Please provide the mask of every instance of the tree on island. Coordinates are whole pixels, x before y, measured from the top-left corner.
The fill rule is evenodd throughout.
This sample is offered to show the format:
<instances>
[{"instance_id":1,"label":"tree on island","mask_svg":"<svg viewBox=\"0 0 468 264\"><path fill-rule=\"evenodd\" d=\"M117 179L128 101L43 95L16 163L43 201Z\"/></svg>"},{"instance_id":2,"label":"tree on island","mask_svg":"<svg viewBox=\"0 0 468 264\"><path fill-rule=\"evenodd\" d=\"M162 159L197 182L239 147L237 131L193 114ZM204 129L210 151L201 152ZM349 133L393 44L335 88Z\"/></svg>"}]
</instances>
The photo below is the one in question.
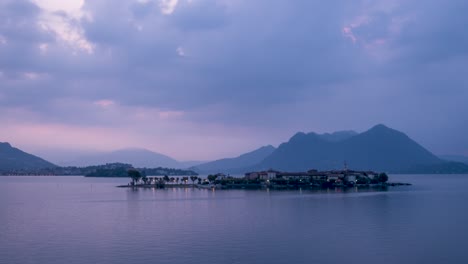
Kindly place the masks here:
<instances>
[{"instance_id":1,"label":"tree on island","mask_svg":"<svg viewBox=\"0 0 468 264\"><path fill-rule=\"evenodd\" d=\"M216 181L217 175L211 175L211 174L207 176L207 178L210 183L214 183L215 179Z\"/></svg>"},{"instance_id":2,"label":"tree on island","mask_svg":"<svg viewBox=\"0 0 468 264\"><path fill-rule=\"evenodd\" d=\"M143 180L144 184L148 184L149 178L145 175L142 176L142 182Z\"/></svg>"},{"instance_id":3,"label":"tree on island","mask_svg":"<svg viewBox=\"0 0 468 264\"><path fill-rule=\"evenodd\" d=\"M197 176L190 176L190 178L192 182L193 185L198 178Z\"/></svg>"},{"instance_id":4,"label":"tree on island","mask_svg":"<svg viewBox=\"0 0 468 264\"><path fill-rule=\"evenodd\" d=\"M168 175L164 175L163 179L165 182L169 182L170 180L169 176Z\"/></svg>"},{"instance_id":5,"label":"tree on island","mask_svg":"<svg viewBox=\"0 0 468 264\"><path fill-rule=\"evenodd\" d=\"M384 183L388 181L388 175L385 173L380 173L377 178L377 181L381 183Z\"/></svg>"},{"instance_id":6,"label":"tree on island","mask_svg":"<svg viewBox=\"0 0 468 264\"><path fill-rule=\"evenodd\" d=\"M185 176L185 177L182 178L182 179L184 183L185 184L186 184L189 178Z\"/></svg>"},{"instance_id":7,"label":"tree on island","mask_svg":"<svg viewBox=\"0 0 468 264\"><path fill-rule=\"evenodd\" d=\"M177 184L179 184L180 178L178 176L176 179Z\"/></svg>"},{"instance_id":8,"label":"tree on island","mask_svg":"<svg viewBox=\"0 0 468 264\"><path fill-rule=\"evenodd\" d=\"M128 177L130 177L132 180L132 185L136 185L136 184L142 177L141 173L138 170L134 169L130 169L127 171ZM145 178L147 179L146 176Z\"/></svg>"}]
</instances>

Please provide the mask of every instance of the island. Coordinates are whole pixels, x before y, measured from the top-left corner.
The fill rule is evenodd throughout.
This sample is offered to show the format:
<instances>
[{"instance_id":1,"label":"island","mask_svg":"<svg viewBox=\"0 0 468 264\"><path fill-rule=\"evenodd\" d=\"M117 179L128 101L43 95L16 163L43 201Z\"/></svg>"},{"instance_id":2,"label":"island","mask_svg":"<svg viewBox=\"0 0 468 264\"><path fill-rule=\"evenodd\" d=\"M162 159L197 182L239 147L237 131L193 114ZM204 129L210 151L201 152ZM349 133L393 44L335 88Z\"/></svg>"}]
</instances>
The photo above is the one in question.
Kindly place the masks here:
<instances>
[{"instance_id":1,"label":"island","mask_svg":"<svg viewBox=\"0 0 468 264\"><path fill-rule=\"evenodd\" d=\"M127 173L132 181L126 185L116 186L123 188L168 188L187 187L217 189L318 189L356 187L360 188L373 187L404 186L412 185L408 183L389 182L389 176L385 173L379 173L371 171L337 170L326 171L310 170L306 172L284 172L271 170L245 173L244 177L234 177L221 173L208 175L205 179L196 175L180 177L170 177L166 175L162 177L150 177L146 176L136 169L130 169ZM192 183L189 183L189 178Z\"/></svg>"}]
</instances>

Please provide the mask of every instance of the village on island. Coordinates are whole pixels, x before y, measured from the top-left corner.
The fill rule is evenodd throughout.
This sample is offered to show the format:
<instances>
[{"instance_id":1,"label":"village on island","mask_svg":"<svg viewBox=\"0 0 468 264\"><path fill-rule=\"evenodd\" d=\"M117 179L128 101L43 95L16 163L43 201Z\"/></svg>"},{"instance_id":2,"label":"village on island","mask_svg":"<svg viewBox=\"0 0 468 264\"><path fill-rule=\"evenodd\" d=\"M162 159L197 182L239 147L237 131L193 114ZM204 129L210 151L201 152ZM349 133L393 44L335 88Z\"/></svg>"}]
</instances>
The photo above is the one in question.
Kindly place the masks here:
<instances>
[{"instance_id":1,"label":"village on island","mask_svg":"<svg viewBox=\"0 0 468 264\"><path fill-rule=\"evenodd\" d=\"M128 175L132 180L129 184L118 186L119 187L165 188L185 188L190 187L212 189L294 189L352 187L380 187L406 185L411 185L406 183L394 183L388 182L388 175L385 173L379 173L371 171L358 171L346 169L340 170L321 171L315 170L310 170L306 172L283 172L270 169L270 170L245 173L244 177L236 177L220 173L208 175L206 178L195 175L178 177L170 177L166 175L158 177L154 176L146 176L135 169L128 169Z\"/></svg>"}]
</instances>

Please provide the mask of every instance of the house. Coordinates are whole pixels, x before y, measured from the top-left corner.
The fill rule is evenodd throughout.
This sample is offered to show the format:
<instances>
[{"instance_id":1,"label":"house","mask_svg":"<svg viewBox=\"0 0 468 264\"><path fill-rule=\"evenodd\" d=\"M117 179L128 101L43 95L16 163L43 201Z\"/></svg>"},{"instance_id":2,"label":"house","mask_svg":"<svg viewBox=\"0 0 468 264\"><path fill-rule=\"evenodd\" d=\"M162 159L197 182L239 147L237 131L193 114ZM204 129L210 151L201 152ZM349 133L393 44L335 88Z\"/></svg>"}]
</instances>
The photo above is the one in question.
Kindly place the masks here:
<instances>
[{"instance_id":1,"label":"house","mask_svg":"<svg viewBox=\"0 0 468 264\"><path fill-rule=\"evenodd\" d=\"M262 180L266 180L270 179L268 177L268 172L264 171L260 172L258 174L258 179Z\"/></svg>"},{"instance_id":2,"label":"house","mask_svg":"<svg viewBox=\"0 0 468 264\"><path fill-rule=\"evenodd\" d=\"M372 180L373 179L374 179L379 175L375 172L371 171L365 171L367 172L363 172L363 175L367 176L368 178Z\"/></svg>"},{"instance_id":3,"label":"house","mask_svg":"<svg viewBox=\"0 0 468 264\"><path fill-rule=\"evenodd\" d=\"M259 177L259 173L257 172L248 172L250 173L245 173L245 179L250 180L254 180L258 178Z\"/></svg>"},{"instance_id":4,"label":"house","mask_svg":"<svg viewBox=\"0 0 468 264\"><path fill-rule=\"evenodd\" d=\"M304 172L283 172L285 173L281 173L278 175L282 177L281 178L289 180L301 180L305 179L309 180L311 177L312 176L308 173Z\"/></svg>"},{"instance_id":5,"label":"house","mask_svg":"<svg viewBox=\"0 0 468 264\"><path fill-rule=\"evenodd\" d=\"M279 173L280 172L276 171L270 169L270 170L267 171L267 176L268 180L270 180L276 178Z\"/></svg>"},{"instance_id":6,"label":"house","mask_svg":"<svg viewBox=\"0 0 468 264\"><path fill-rule=\"evenodd\" d=\"M354 174L348 174L344 176L344 181L348 183L355 183L356 181L357 176Z\"/></svg>"},{"instance_id":7,"label":"house","mask_svg":"<svg viewBox=\"0 0 468 264\"><path fill-rule=\"evenodd\" d=\"M325 181L327 180L327 176L323 174L313 174L310 176L312 180L319 181Z\"/></svg>"},{"instance_id":8,"label":"house","mask_svg":"<svg viewBox=\"0 0 468 264\"><path fill-rule=\"evenodd\" d=\"M227 178L228 177L224 174L222 173L218 173L214 176L216 176L216 180L223 180Z\"/></svg>"},{"instance_id":9,"label":"house","mask_svg":"<svg viewBox=\"0 0 468 264\"><path fill-rule=\"evenodd\" d=\"M341 181L344 177L344 175L342 174L335 173L331 173L327 175L327 180L330 181Z\"/></svg>"},{"instance_id":10,"label":"house","mask_svg":"<svg viewBox=\"0 0 468 264\"><path fill-rule=\"evenodd\" d=\"M254 180L258 179L263 180L270 180L276 178L279 174L281 172L276 171L269 169L271 170L266 171L254 172L250 172L245 174L245 179L250 180Z\"/></svg>"}]
</instances>

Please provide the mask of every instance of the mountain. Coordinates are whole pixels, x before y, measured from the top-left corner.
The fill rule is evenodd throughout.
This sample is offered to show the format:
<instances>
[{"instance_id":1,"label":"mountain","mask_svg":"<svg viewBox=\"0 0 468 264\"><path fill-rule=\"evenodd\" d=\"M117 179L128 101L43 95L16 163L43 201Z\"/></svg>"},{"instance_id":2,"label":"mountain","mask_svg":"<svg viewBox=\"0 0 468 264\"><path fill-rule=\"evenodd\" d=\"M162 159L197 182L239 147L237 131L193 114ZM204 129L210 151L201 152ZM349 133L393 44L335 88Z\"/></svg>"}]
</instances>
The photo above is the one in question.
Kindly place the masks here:
<instances>
[{"instance_id":1,"label":"mountain","mask_svg":"<svg viewBox=\"0 0 468 264\"><path fill-rule=\"evenodd\" d=\"M172 168L179 168L183 166L177 161L165 155L144 149L134 148L128 148L110 152L91 155L84 156L72 161L64 163L63 165L70 166L77 166L82 167L86 166L99 165L109 163L126 163L131 164L135 167L144 168L142 167L153 168L159 167Z\"/></svg>"},{"instance_id":2,"label":"mountain","mask_svg":"<svg viewBox=\"0 0 468 264\"><path fill-rule=\"evenodd\" d=\"M450 167L457 167L456 171L468 171L468 167L455 163L450 164L440 159L403 133L382 125L378 125L362 133L348 136L338 140L329 140L330 136L325 136L314 133L297 133L287 142L282 144L270 155L257 165L255 169L274 169L288 171L304 171L312 168L321 170L340 169L345 166L345 162L352 169L397 172L401 173L423 171L451 171Z\"/></svg>"},{"instance_id":3,"label":"mountain","mask_svg":"<svg viewBox=\"0 0 468 264\"><path fill-rule=\"evenodd\" d=\"M8 143L4 143L0 142L0 171L8 171L24 169L35 170L37 169L52 168L57 166L45 160L31 154L25 152L13 147Z\"/></svg>"},{"instance_id":4,"label":"mountain","mask_svg":"<svg viewBox=\"0 0 468 264\"><path fill-rule=\"evenodd\" d=\"M462 163L468 164L468 158L467 156L455 155L440 155L439 158L440 158L447 161L461 162Z\"/></svg>"},{"instance_id":5,"label":"mountain","mask_svg":"<svg viewBox=\"0 0 468 264\"><path fill-rule=\"evenodd\" d=\"M214 161L202 164L191 168L197 172L202 173L216 173L220 172L229 173L244 173L245 169L255 165L261 162L264 158L268 156L275 151L274 147L270 145L264 146L256 150L246 153L234 158L227 158Z\"/></svg>"}]
</instances>

